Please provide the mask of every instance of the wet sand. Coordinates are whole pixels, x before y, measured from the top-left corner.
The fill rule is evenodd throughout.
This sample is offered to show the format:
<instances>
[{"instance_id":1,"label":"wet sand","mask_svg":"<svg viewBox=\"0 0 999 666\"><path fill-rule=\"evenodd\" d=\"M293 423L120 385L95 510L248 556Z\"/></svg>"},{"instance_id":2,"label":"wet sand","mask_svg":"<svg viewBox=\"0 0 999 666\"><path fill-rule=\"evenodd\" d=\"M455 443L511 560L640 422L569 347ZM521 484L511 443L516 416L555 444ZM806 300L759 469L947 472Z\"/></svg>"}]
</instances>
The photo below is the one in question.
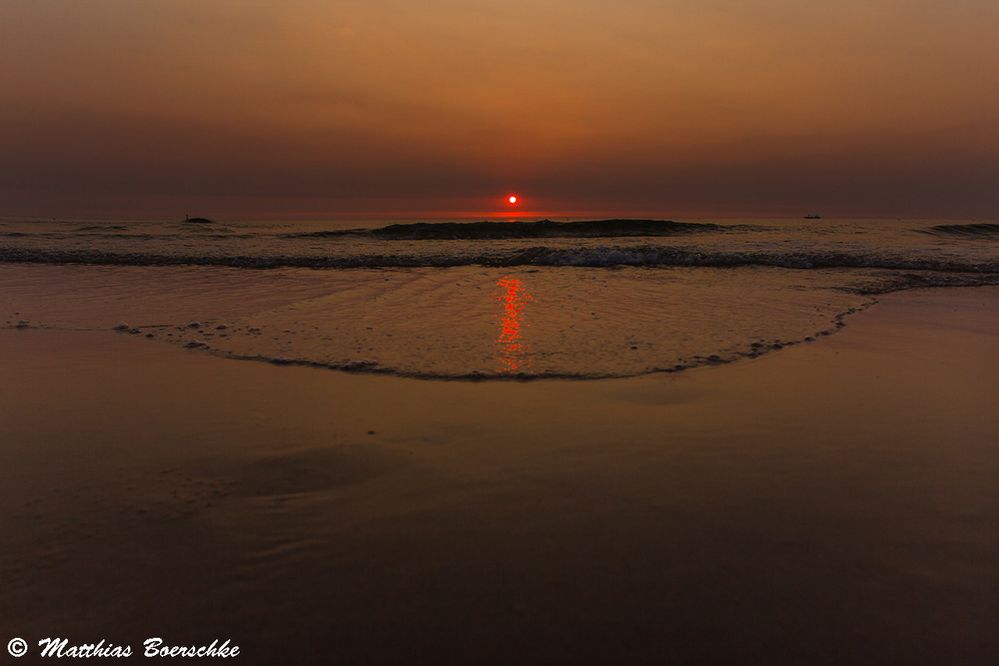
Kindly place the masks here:
<instances>
[{"instance_id":1,"label":"wet sand","mask_svg":"<svg viewBox=\"0 0 999 666\"><path fill-rule=\"evenodd\" d=\"M850 319L846 330L817 342L730 365L626 380L474 383L413 380L233 361L109 332L0 330L4 382L0 386L0 499L0 627L34 645L43 636L138 645L150 635L183 645L227 638L240 646L242 663L447 664L616 663L994 663L999 657L999 410L999 288L899 292Z\"/></svg>"}]
</instances>

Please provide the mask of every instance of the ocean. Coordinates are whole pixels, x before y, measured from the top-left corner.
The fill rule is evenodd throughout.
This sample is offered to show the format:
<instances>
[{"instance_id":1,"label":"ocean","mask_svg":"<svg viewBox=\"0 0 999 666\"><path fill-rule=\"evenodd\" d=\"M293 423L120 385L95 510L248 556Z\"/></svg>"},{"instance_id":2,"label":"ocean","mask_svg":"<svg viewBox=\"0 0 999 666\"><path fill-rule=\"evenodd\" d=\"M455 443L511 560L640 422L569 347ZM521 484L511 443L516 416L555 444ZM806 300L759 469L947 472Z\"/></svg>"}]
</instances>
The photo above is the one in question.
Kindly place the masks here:
<instances>
[{"instance_id":1,"label":"ocean","mask_svg":"<svg viewBox=\"0 0 999 666\"><path fill-rule=\"evenodd\" d=\"M850 315L877 303L877 295L913 287L999 285L999 224L978 221L794 219L710 220L403 221L222 222L5 219L0 222L0 314L7 327L111 330L233 358L432 379L462 380L625 377L725 363L819 340L845 325Z\"/></svg>"}]
</instances>

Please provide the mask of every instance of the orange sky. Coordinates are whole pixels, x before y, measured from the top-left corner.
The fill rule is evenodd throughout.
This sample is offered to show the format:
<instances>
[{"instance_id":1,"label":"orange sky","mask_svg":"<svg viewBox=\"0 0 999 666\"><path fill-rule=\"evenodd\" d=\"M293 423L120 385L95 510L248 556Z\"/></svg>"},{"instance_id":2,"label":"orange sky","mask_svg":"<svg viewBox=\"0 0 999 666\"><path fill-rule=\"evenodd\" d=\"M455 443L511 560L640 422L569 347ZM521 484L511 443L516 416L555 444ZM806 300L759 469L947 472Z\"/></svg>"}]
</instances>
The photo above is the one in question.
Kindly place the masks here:
<instances>
[{"instance_id":1,"label":"orange sky","mask_svg":"<svg viewBox=\"0 0 999 666\"><path fill-rule=\"evenodd\" d=\"M0 0L0 215L173 216L192 213L254 218L311 216L462 214L500 210L505 193L519 191L532 211L547 213L651 213L663 215L796 215L814 210L830 215L993 217L999 214L999 58L999 4L993 0L837 0L697 0L331 1L305 0Z\"/></svg>"}]
</instances>

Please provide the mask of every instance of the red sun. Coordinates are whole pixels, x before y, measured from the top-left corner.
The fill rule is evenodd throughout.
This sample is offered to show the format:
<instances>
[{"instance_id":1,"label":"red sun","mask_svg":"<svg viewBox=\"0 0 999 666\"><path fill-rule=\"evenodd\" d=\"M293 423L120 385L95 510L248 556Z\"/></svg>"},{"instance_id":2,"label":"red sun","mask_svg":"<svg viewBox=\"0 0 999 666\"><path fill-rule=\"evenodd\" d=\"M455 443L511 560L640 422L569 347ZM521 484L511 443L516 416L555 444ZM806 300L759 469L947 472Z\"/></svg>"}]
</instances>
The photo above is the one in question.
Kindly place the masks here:
<instances>
[{"instance_id":1,"label":"red sun","mask_svg":"<svg viewBox=\"0 0 999 666\"><path fill-rule=\"evenodd\" d=\"M519 199L517 195L512 195L508 196L507 200L510 205L515 205L518 203Z\"/></svg>"}]
</instances>

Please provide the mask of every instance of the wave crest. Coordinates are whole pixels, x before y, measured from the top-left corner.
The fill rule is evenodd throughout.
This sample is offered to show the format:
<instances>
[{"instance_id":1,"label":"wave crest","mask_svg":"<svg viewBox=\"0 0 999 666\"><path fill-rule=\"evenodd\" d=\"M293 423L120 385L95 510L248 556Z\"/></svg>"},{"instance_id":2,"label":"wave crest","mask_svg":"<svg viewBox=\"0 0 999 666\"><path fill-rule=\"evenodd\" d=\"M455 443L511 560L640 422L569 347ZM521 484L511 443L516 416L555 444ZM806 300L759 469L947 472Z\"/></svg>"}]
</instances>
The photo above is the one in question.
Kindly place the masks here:
<instances>
[{"instance_id":1,"label":"wave crest","mask_svg":"<svg viewBox=\"0 0 999 666\"><path fill-rule=\"evenodd\" d=\"M999 239L999 224L995 223L971 223L969 224L956 224L936 225L923 230L924 233L938 236L967 238L978 239Z\"/></svg>"},{"instance_id":2,"label":"wave crest","mask_svg":"<svg viewBox=\"0 0 999 666\"><path fill-rule=\"evenodd\" d=\"M819 251L809 252L727 251L655 246L567 248L540 246L526 248L477 252L472 250L433 254L280 255L170 254L0 247L0 262L148 266L194 265L264 269L296 267L322 269L352 268L447 267L478 265L492 267L537 266L564 267L657 267L661 266L704 267L729 267L762 266L798 269L853 268L999 274L999 260L980 261L905 255Z\"/></svg>"},{"instance_id":3,"label":"wave crest","mask_svg":"<svg viewBox=\"0 0 999 666\"><path fill-rule=\"evenodd\" d=\"M614 219L560 222L545 219L533 222L452 222L395 224L368 230L338 230L279 234L284 238L334 238L348 236L368 236L374 238L390 240L491 240L545 238L663 237L699 233L715 233L750 228L746 225L722 225L710 223L695 223L645 219Z\"/></svg>"}]
</instances>

